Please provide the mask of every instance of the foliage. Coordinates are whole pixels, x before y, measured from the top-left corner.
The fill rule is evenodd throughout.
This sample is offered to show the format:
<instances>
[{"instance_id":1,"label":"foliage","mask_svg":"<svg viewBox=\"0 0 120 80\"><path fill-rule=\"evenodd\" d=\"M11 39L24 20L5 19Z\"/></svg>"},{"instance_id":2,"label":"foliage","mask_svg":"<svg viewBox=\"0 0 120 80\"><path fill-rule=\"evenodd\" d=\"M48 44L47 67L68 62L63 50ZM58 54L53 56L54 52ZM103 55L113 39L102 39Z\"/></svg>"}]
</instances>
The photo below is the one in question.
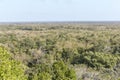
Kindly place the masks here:
<instances>
[{"instance_id":1,"label":"foliage","mask_svg":"<svg viewBox=\"0 0 120 80\"><path fill-rule=\"evenodd\" d=\"M21 63L16 61L12 59L11 58L10 54L6 51L4 47L0 47L0 79L3 80L27 80L27 78L24 73L24 67Z\"/></svg>"},{"instance_id":2,"label":"foliage","mask_svg":"<svg viewBox=\"0 0 120 80\"><path fill-rule=\"evenodd\" d=\"M50 63L50 65L44 64L40 64L35 67L36 69L37 70L33 70L37 72L36 73L33 77L33 80L76 80L76 75L74 70L69 68L64 62L60 61L56 62L51 65Z\"/></svg>"},{"instance_id":3,"label":"foliage","mask_svg":"<svg viewBox=\"0 0 120 80\"><path fill-rule=\"evenodd\" d=\"M74 71L71 69L71 70L61 61L59 62L55 62L53 65L53 71L54 75L53 80L57 80L55 79L60 80L76 80L76 76Z\"/></svg>"},{"instance_id":4,"label":"foliage","mask_svg":"<svg viewBox=\"0 0 120 80\"><path fill-rule=\"evenodd\" d=\"M6 56L1 57L1 59L6 58L3 60L8 61L3 64L6 66L8 65L5 63L9 63L11 66L16 65L12 68L17 67L17 69L13 70L8 72L14 72L14 70L16 74L16 75L21 73L23 76L24 72L28 75L28 80L56 80L54 79L63 80L76 80L75 76L76 77L81 79L83 74L90 74L88 78L96 79L100 79L105 80L105 77L109 79L113 79L117 80L120 76L120 71L119 66L117 66L120 62L120 29L119 24L91 24L67 23L63 24L53 23L42 24L36 23L37 24L32 23L30 24L17 24L3 25L5 24L0 25L0 45L4 46L11 54L12 55L6 54ZM23 64L30 68L28 69L25 72L22 65ZM16 71L18 69L23 71ZM7 68L0 70L6 70ZM93 74L94 72L93 71L95 70L95 74ZM81 67L76 67L76 66L80 66ZM85 65L83 66L80 65ZM73 68L70 67L72 66ZM88 70L90 69L91 71ZM77 75L74 74L76 73Z\"/></svg>"},{"instance_id":5,"label":"foliage","mask_svg":"<svg viewBox=\"0 0 120 80\"><path fill-rule=\"evenodd\" d=\"M102 68L113 68L115 65L116 67L116 65L120 59L120 57L116 57L118 56L111 54L107 54L98 52L92 53L94 52L88 52L80 54L79 58L80 59L74 58L77 59L78 63L82 63L86 64L91 67L99 69ZM74 60L73 59L74 63L76 63L76 60Z\"/></svg>"}]
</instances>

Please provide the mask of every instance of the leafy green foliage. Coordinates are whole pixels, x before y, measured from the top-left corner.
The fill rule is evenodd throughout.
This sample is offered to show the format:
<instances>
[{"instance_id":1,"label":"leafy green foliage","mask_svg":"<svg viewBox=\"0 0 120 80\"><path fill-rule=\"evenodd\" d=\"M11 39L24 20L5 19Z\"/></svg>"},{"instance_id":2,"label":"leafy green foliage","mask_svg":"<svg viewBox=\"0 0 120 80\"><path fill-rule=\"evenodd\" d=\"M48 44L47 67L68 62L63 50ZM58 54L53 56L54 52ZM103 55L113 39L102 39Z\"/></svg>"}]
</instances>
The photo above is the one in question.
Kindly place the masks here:
<instances>
[{"instance_id":1,"label":"leafy green foliage","mask_svg":"<svg viewBox=\"0 0 120 80\"><path fill-rule=\"evenodd\" d=\"M27 78L24 73L24 67L21 63L16 61L12 59L11 58L10 54L4 49L6 48L0 47L0 79L3 80L27 80Z\"/></svg>"},{"instance_id":2,"label":"leafy green foliage","mask_svg":"<svg viewBox=\"0 0 120 80\"><path fill-rule=\"evenodd\" d=\"M46 72L42 72L34 76L33 80L52 80L52 78L50 74Z\"/></svg>"},{"instance_id":3,"label":"leafy green foliage","mask_svg":"<svg viewBox=\"0 0 120 80\"><path fill-rule=\"evenodd\" d=\"M72 69L70 70L62 61L60 62L55 62L53 65L53 71L54 75L53 80L57 80L55 79L60 80L76 80L76 76L74 71Z\"/></svg>"},{"instance_id":4,"label":"leafy green foliage","mask_svg":"<svg viewBox=\"0 0 120 80\"><path fill-rule=\"evenodd\" d=\"M98 52L92 53L94 52L88 52L80 54L79 59L75 58L78 60L78 63L82 63L87 64L87 65L92 67L95 68L99 69L102 68L112 68L117 64L120 59L120 57L116 57L118 56L111 54L107 54ZM75 64L76 62L75 61L77 60L74 60Z\"/></svg>"},{"instance_id":5,"label":"leafy green foliage","mask_svg":"<svg viewBox=\"0 0 120 80\"><path fill-rule=\"evenodd\" d=\"M36 70L33 71L37 71L35 73L37 74L33 75L33 80L76 80L76 75L74 70L69 68L63 61L59 61L52 64L53 65L44 64L40 64L35 67Z\"/></svg>"}]
</instances>

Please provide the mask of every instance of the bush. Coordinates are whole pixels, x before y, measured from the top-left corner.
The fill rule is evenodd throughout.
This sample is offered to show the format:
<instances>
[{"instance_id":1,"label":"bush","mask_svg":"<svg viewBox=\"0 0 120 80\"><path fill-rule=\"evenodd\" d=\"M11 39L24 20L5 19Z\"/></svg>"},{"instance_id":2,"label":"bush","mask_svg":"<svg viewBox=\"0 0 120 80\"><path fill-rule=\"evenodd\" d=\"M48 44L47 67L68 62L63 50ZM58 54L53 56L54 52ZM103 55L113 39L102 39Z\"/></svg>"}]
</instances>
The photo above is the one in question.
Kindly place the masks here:
<instances>
[{"instance_id":1,"label":"bush","mask_svg":"<svg viewBox=\"0 0 120 80\"><path fill-rule=\"evenodd\" d=\"M112 68L116 65L120 58L120 57L117 56L112 54L107 54L98 52L92 53L94 52L88 52L80 54L79 59L78 61L78 57L74 59L76 61L75 59L77 59L78 62L74 62L73 64L78 63L86 64L91 67L99 69L102 68Z\"/></svg>"},{"instance_id":2,"label":"bush","mask_svg":"<svg viewBox=\"0 0 120 80\"><path fill-rule=\"evenodd\" d=\"M36 71L36 73L37 74L33 75L33 80L76 80L76 75L74 70L69 68L68 67L63 61L58 61L52 64L53 65L49 64L51 65L45 64L40 64L35 67L36 70L33 71Z\"/></svg>"},{"instance_id":3,"label":"bush","mask_svg":"<svg viewBox=\"0 0 120 80\"><path fill-rule=\"evenodd\" d=\"M53 74L54 72L53 80L76 80L76 78L75 71L71 69L69 69L67 65L62 61L57 61L59 62L55 62L52 67L53 67Z\"/></svg>"},{"instance_id":4,"label":"bush","mask_svg":"<svg viewBox=\"0 0 120 80\"><path fill-rule=\"evenodd\" d=\"M0 47L0 80L27 80L27 78L24 73L24 68L23 70L24 67L21 63L16 61L12 59L11 58L10 54L4 49L6 48Z\"/></svg>"}]
</instances>

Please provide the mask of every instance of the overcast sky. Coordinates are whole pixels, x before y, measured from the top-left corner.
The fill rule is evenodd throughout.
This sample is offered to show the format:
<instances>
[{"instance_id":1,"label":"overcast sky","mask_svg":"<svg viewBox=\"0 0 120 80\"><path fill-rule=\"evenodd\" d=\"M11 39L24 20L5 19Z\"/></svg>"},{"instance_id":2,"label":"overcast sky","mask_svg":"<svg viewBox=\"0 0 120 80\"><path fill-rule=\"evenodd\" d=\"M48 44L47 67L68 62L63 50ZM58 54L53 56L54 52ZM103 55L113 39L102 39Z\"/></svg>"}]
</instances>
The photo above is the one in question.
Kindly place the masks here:
<instances>
[{"instance_id":1,"label":"overcast sky","mask_svg":"<svg viewBox=\"0 0 120 80\"><path fill-rule=\"evenodd\" d=\"M0 22L10 22L33 21L120 21L120 0L0 0Z\"/></svg>"}]
</instances>

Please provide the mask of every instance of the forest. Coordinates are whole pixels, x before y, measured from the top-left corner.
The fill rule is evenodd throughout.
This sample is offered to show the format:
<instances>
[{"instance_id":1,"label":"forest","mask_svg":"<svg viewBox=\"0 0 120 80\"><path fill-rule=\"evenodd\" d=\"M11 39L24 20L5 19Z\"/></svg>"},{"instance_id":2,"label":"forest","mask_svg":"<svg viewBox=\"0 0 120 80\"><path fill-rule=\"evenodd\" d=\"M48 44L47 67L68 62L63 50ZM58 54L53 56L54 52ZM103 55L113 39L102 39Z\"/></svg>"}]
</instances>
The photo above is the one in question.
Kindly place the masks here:
<instances>
[{"instance_id":1,"label":"forest","mask_svg":"<svg viewBox=\"0 0 120 80\"><path fill-rule=\"evenodd\" d=\"M0 80L120 80L120 24L118 23L85 23L17 23L11 24L0 24Z\"/></svg>"}]
</instances>

